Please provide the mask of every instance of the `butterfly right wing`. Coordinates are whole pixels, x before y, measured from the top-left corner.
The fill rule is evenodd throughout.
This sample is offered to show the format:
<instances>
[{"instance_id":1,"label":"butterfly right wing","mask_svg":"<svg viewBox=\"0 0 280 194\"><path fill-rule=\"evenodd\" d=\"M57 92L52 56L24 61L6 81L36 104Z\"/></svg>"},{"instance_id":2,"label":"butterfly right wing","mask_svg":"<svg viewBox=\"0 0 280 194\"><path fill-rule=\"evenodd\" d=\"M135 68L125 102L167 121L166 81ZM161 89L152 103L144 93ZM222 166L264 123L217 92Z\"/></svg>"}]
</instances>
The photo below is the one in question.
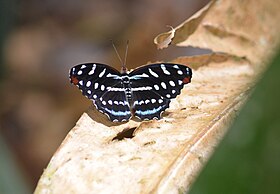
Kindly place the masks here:
<instances>
[{"instance_id":1,"label":"butterfly right wing","mask_svg":"<svg viewBox=\"0 0 280 194\"><path fill-rule=\"evenodd\" d=\"M143 91L138 91L133 93L133 107L135 116L142 120L160 119L161 113L169 107L170 99L165 98L160 95L154 91L152 90L147 90Z\"/></svg>"},{"instance_id":2,"label":"butterfly right wing","mask_svg":"<svg viewBox=\"0 0 280 194\"><path fill-rule=\"evenodd\" d=\"M185 84L190 83L192 75L192 70L188 67L184 65L179 64L165 63L160 63L156 64L153 64L140 67L129 73L133 95L133 107L135 110L135 114L138 118L146 120L155 119L159 119L162 112L168 108L170 103L170 100L174 98L179 95Z\"/></svg>"},{"instance_id":3,"label":"butterfly right wing","mask_svg":"<svg viewBox=\"0 0 280 194\"><path fill-rule=\"evenodd\" d=\"M113 68L109 66L103 64L95 63L85 63L73 67L70 71L70 82L78 87L82 91L83 95L92 100L99 111L105 113L109 117L111 121L124 121L128 120L131 116L130 109L127 101L126 100L125 94L122 83L120 72Z\"/></svg>"}]
</instances>

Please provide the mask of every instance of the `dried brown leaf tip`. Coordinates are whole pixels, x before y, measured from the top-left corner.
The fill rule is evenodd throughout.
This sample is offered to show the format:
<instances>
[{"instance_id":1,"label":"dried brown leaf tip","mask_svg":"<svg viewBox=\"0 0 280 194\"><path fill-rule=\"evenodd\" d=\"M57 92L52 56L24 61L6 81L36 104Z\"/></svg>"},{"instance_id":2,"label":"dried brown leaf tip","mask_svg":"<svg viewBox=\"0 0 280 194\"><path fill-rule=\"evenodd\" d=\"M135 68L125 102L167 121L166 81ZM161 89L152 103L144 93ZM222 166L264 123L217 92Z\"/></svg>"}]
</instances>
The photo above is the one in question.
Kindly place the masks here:
<instances>
[{"instance_id":1,"label":"dried brown leaf tip","mask_svg":"<svg viewBox=\"0 0 280 194\"><path fill-rule=\"evenodd\" d=\"M157 45L157 49L161 49L166 48L170 45L175 35L175 29L171 26L167 25L167 27L169 27L172 29L168 32L164 33L162 33L160 37L156 39L154 39L154 43Z\"/></svg>"}]
</instances>

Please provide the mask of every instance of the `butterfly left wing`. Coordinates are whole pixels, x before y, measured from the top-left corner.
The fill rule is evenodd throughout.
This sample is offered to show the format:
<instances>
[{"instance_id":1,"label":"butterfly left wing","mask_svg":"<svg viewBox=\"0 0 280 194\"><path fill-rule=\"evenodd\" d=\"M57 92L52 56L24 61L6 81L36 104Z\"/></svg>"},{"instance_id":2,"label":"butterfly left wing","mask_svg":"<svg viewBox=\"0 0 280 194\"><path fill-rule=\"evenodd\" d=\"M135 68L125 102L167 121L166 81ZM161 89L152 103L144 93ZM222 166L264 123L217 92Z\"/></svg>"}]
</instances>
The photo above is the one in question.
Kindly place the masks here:
<instances>
[{"instance_id":1,"label":"butterfly left wing","mask_svg":"<svg viewBox=\"0 0 280 194\"><path fill-rule=\"evenodd\" d=\"M95 63L87 63L85 64L81 64L71 68L70 73L70 82L78 87L82 91L83 95L92 100L94 104L100 112L105 113L109 117L111 121L124 121L128 120L131 116L130 109L126 100L126 99L123 87L121 83L121 77L120 72L109 66L103 64ZM114 101L116 103L110 103Z\"/></svg>"},{"instance_id":2,"label":"butterfly left wing","mask_svg":"<svg viewBox=\"0 0 280 194\"><path fill-rule=\"evenodd\" d=\"M188 67L184 65L167 63L161 63L157 64L153 64L141 67L136 69L129 74L133 94L134 98L133 108L135 109L135 115L141 119L152 119L154 118L159 119L161 114L165 109L169 107L170 99L174 98L179 95L184 85L191 82L192 70Z\"/></svg>"}]
</instances>

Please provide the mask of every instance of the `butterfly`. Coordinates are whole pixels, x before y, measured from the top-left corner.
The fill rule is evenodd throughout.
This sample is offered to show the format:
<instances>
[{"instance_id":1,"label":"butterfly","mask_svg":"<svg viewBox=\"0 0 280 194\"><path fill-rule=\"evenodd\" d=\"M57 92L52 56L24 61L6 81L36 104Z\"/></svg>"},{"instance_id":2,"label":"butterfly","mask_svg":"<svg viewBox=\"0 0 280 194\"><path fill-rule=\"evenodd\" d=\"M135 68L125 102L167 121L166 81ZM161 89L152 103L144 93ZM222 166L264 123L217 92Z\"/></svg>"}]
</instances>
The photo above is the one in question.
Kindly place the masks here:
<instances>
[{"instance_id":1,"label":"butterfly","mask_svg":"<svg viewBox=\"0 0 280 194\"><path fill-rule=\"evenodd\" d=\"M142 120L161 119L161 113L168 108L171 100L180 94L182 88L187 84L191 82L192 74L192 70L187 66L179 64L167 63L159 63L142 66L130 72L129 73L125 67L123 67L121 72L107 65L98 63L87 63L83 64L80 64L71 68L69 78L70 76L70 82L75 85L81 90L83 95L92 100L97 109L101 112L107 115L110 120L114 122L119 122L128 121L133 116L135 116Z\"/></svg>"}]
</instances>

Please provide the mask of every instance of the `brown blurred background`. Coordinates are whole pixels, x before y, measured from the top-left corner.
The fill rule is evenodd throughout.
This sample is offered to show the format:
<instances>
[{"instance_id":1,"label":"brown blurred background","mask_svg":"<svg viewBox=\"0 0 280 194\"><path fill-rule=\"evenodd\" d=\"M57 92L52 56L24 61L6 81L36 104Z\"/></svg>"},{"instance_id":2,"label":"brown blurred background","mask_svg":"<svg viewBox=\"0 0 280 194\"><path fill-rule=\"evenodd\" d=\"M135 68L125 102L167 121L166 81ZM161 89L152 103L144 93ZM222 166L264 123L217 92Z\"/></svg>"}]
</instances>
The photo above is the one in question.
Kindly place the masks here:
<instances>
[{"instance_id":1,"label":"brown blurred background","mask_svg":"<svg viewBox=\"0 0 280 194\"><path fill-rule=\"evenodd\" d=\"M162 61L169 61L179 56L199 54L204 51L193 48L182 48L170 47L164 50L157 50L153 42L154 37L160 33L169 30L166 25L176 26L205 5L209 0L169 0L154 1L146 0L138 1L134 0L118 1L109 0L105 1L90 0L80 1L69 0L63 1L47 0L43 1L29 0L22 1L8 0L1 0L0 7L1 25L0 38L1 50L0 73L0 94L1 98L0 119L0 143L5 145L7 149L1 153L1 162L10 156L18 169L18 175L31 192L34 189L39 178L51 157L69 131L84 111L90 106L91 102L82 96L79 90L71 86L68 80L68 70L76 64L86 62L98 62L108 64L120 70L120 64L109 40L113 39L122 57L123 56L126 44L126 40L130 40L128 55L128 68L134 68L149 62ZM4 168L4 162L2 166L1 177L8 177L4 174L10 174L9 170Z\"/></svg>"}]
</instances>

